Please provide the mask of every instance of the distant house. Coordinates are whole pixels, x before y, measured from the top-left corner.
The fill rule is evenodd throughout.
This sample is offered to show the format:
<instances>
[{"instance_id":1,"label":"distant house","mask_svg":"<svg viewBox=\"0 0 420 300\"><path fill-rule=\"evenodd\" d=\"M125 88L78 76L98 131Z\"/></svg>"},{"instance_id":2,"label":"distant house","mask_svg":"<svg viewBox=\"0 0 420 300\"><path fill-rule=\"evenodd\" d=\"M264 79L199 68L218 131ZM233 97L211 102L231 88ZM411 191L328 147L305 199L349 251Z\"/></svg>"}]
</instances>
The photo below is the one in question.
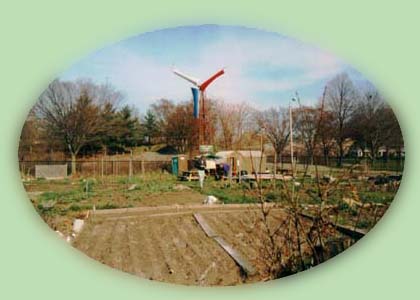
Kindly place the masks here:
<instances>
[{"instance_id":1,"label":"distant house","mask_svg":"<svg viewBox=\"0 0 420 300\"><path fill-rule=\"evenodd\" d=\"M379 147L377 155L379 157L397 157L402 156L400 157L405 157L405 148L403 147L399 148L401 149L392 148L388 148L384 146L380 146L382 147Z\"/></svg>"},{"instance_id":2,"label":"distant house","mask_svg":"<svg viewBox=\"0 0 420 300\"><path fill-rule=\"evenodd\" d=\"M399 149L389 148L388 148L384 146L380 146L377 151L376 156L378 158L384 158L388 157L392 158L393 157L398 157L400 154L402 158L403 157L405 156L405 152L404 148ZM349 152L349 155L359 157L357 158L362 158L366 157L370 158L373 157L370 150L366 148L363 148L354 144Z\"/></svg>"},{"instance_id":3,"label":"distant house","mask_svg":"<svg viewBox=\"0 0 420 300\"><path fill-rule=\"evenodd\" d=\"M247 171L250 175L253 171L258 173L261 169L262 172L266 170L266 157L261 151L255 150L239 150L237 151L231 150L227 151L221 151L216 153L216 164L225 163L230 165L233 174L236 174L240 171Z\"/></svg>"},{"instance_id":4,"label":"distant house","mask_svg":"<svg viewBox=\"0 0 420 300\"><path fill-rule=\"evenodd\" d=\"M385 157L387 155L388 149L385 147L380 147L378 150L378 157Z\"/></svg>"}]
</instances>

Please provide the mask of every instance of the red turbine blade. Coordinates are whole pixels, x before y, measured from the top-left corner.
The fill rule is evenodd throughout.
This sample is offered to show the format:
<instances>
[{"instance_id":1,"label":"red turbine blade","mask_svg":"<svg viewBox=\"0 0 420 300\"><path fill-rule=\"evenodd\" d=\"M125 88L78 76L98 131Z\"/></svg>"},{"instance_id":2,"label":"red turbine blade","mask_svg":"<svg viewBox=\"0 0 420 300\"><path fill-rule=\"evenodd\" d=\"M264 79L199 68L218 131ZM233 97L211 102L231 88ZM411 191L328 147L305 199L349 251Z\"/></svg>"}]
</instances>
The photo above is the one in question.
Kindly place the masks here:
<instances>
[{"instance_id":1,"label":"red turbine blade","mask_svg":"<svg viewBox=\"0 0 420 300\"><path fill-rule=\"evenodd\" d=\"M219 71L212 76L201 84L199 88L201 92L205 91L205 90L215 79L224 74L224 69L223 69Z\"/></svg>"}]
</instances>

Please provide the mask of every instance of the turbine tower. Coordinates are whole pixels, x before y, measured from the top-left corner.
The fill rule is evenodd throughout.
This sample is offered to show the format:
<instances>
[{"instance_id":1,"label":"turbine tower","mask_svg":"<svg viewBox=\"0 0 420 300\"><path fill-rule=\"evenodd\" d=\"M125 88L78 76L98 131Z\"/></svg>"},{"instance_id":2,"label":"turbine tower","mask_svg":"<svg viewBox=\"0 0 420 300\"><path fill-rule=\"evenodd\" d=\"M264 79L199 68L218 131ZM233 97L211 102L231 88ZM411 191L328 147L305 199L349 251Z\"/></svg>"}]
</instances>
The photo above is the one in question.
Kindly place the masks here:
<instances>
[{"instance_id":1,"label":"turbine tower","mask_svg":"<svg viewBox=\"0 0 420 300\"><path fill-rule=\"evenodd\" d=\"M213 138L210 136L210 132L208 132L208 123L206 106L205 93L206 89L212 82L225 73L224 69L220 70L204 81L200 81L200 80L190 76L176 69L173 69L174 74L193 84L192 90L194 107L194 116L197 121L198 133L198 149L200 145L209 145Z\"/></svg>"}]
</instances>

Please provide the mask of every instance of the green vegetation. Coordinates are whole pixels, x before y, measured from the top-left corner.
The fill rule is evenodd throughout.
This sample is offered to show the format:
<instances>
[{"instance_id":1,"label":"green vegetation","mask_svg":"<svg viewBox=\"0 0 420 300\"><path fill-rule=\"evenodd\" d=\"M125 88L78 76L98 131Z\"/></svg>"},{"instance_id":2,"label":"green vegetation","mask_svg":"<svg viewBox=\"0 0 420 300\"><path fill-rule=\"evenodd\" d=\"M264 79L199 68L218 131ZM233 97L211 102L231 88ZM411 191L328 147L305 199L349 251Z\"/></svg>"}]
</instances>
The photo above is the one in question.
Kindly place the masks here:
<instances>
[{"instance_id":1,"label":"green vegetation","mask_svg":"<svg viewBox=\"0 0 420 300\"><path fill-rule=\"evenodd\" d=\"M40 214L46 217L62 216L76 212L85 211L91 209L95 206L98 209L106 209L132 207L142 205L155 205L159 204L158 200L166 193L177 193L178 191L173 188L177 182L175 177L169 174L155 173L151 173L141 177L137 176L132 178L122 177L104 177L103 179L89 178L48 181L43 179L33 181L24 185L28 191L40 192L30 196L32 201ZM156 204L149 198L153 196L156 200Z\"/></svg>"},{"instance_id":2,"label":"green vegetation","mask_svg":"<svg viewBox=\"0 0 420 300\"><path fill-rule=\"evenodd\" d=\"M107 208L124 207L131 205L137 206L144 199L152 195L159 195L171 192L179 192L173 187L177 184L181 184L202 195L213 195L225 203L255 203L257 192L255 188L250 187L249 183L240 183L224 181L216 181L210 177L205 180L204 190L200 190L198 182L178 182L173 175L159 173L153 173L143 177L138 176L130 178L125 177L97 179L89 178L77 180L53 181L48 182L48 190L37 196L34 203L42 205L53 202L55 206L69 208L76 203L81 207L87 204L89 208L95 205ZM360 189L359 196L362 202L390 204L395 193L391 191L372 191L365 189ZM304 189L299 199L301 204L316 204L320 202L317 192L315 180L305 178L305 184L295 190ZM284 199L281 183L275 187L269 182L263 183L264 199L268 202L276 202L283 203ZM346 204L342 202L342 198L347 195L345 191L338 189L328 195L328 204L338 204L340 208L345 208ZM42 187L48 181L38 180L30 184ZM361 180L353 183L358 186L363 185ZM287 183L288 188L292 183ZM56 189L59 185L62 189ZM74 206L71 210L77 210Z\"/></svg>"},{"instance_id":3,"label":"green vegetation","mask_svg":"<svg viewBox=\"0 0 420 300\"><path fill-rule=\"evenodd\" d=\"M39 198L40 202L56 201L57 203L62 204L69 203L78 202L86 198L86 194L82 191L76 190L68 190L66 191L58 192L48 191L41 194Z\"/></svg>"},{"instance_id":4,"label":"green vegetation","mask_svg":"<svg viewBox=\"0 0 420 300\"><path fill-rule=\"evenodd\" d=\"M49 224L64 223L60 219L66 219L67 224L71 224L71 219L78 215L85 214L92 209L105 209L124 208L142 206L155 206L181 204L201 204L205 197L212 194L225 204L238 203L258 203L259 190L248 182L238 183L234 181L223 180L217 181L212 177L207 177L202 191L197 181L187 182L181 182L173 175L156 172L144 176L88 178L59 180L55 181L35 180L24 184L30 194L31 200L39 213ZM351 184L345 181L341 182L329 192L324 204L334 207L336 216L333 221L353 226L357 223L357 228L370 228L374 223L374 219L383 214L395 195L395 190L387 190L380 187L375 187L365 180L352 179ZM292 181L275 183L267 181L262 183L263 197L266 202L277 203L284 205L290 204L288 199L287 190L291 191ZM321 203L316 182L313 178L301 178L296 179L301 184L295 187L295 191L299 196L299 205L312 207ZM356 187L359 201L357 205L351 205L342 199L346 198L356 200L351 188ZM360 216L360 204L370 204L363 208L364 213ZM381 210L376 211L373 204L383 204Z\"/></svg>"},{"instance_id":5,"label":"green vegetation","mask_svg":"<svg viewBox=\"0 0 420 300\"><path fill-rule=\"evenodd\" d=\"M390 204L394 198L395 194L394 192L374 191L363 191L359 192L361 198L363 202L369 203L370 202L375 203Z\"/></svg>"}]
</instances>

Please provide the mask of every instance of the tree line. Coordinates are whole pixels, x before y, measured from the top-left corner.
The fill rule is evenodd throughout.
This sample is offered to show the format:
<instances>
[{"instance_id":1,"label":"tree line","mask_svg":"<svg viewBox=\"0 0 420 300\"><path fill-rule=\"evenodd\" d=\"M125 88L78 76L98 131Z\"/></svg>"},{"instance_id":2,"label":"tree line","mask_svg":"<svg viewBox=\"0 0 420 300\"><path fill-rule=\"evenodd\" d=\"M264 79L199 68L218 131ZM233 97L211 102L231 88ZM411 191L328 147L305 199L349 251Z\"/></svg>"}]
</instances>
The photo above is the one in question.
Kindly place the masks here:
<instances>
[{"instance_id":1,"label":"tree line","mask_svg":"<svg viewBox=\"0 0 420 300\"><path fill-rule=\"evenodd\" d=\"M367 82L355 85L347 73L340 73L333 77L326 85L322 94L313 105L302 105L298 96L289 104L293 106L290 111L288 106L274 106L264 110L255 109L244 102L236 103L231 103L221 100L207 99L207 117L211 134L213 138L212 144L218 149L226 150L231 149L240 149L259 148L260 135L270 144L276 156L280 158L283 154L290 141L290 112L293 120L293 136L297 144L301 145L306 156L313 161L314 155L323 156L326 164L330 156L338 157L338 165L342 164L343 158L348 154L350 146L355 149L360 148L367 151L372 159L377 158L380 147L393 151L399 156L403 148L403 139L399 124L394 113L383 97L373 85ZM194 123L190 102L176 104L167 100L160 100L151 106L151 113L157 117L159 128L157 134L163 141L176 147L179 152L188 152L189 148L194 145L196 131L192 130Z\"/></svg>"},{"instance_id":2,"label":"tree line","mask_svg":"<svg viewBox=\"0 0 420 300\"><path fill-rule=\"evenodd\" d=\"M124 97L122 93L116 90L110 84L98 85L90 81L66 81L54 80L41 95L35 105L31 110L22 130L19 148L19 159L24 159L25 155L32 154L34 146L38 146L38 151L42 152L46 149L52 149L66 153L72 158L72 172L76 171L76 157L82 153L87 155L99 152L109 154L120 153L131 147L135 147L143 143L147 133L144 129L150 121L148 115L144 119L144 125L140 119L138 113L134 107L122 104Z\"/></svg>"},{"instance_id":3,"label":"tree line","mask_svg":"<svg viewBox=\"0 0 420 300\"><path fill-rule=\"evenodd\" d=\"M326 85L322 95L311 105L302 105L297 94L290 103L291 109L287 106L276 106L263 110L256 109L244 102L232 103L216 99L207 99L207 126L211 141L216 149L248 149L258 147L261 135L271 146L275 155L280 159L288 144L290 137L290 112L293 122L293 138L304 150L306 156L312 160L315 155L322 155L326 161L332 156L337 157L340 166L350 144L369 151L371 157L375 159L380 148L393 149L399 154L403 146L402 134L397 120L392 110L377 89L368 83L356 86L345 72L333 77ZM97 84L87 80L66 81L54 80L41 95L29 115L22 130L19 148L19 157L22 161L37 146L65 153L72 159L72 170L75 172L76 156L100 153L112 154L126 152L135 147L143 145L164 144L170 146L179 153L191 153L197 145L197 122L193 115L191 101L175 102L165 99L161 99L152 104L142 117L134 106L124 105L124 95L109 84Z\"/></svg>"}]
</instances>

